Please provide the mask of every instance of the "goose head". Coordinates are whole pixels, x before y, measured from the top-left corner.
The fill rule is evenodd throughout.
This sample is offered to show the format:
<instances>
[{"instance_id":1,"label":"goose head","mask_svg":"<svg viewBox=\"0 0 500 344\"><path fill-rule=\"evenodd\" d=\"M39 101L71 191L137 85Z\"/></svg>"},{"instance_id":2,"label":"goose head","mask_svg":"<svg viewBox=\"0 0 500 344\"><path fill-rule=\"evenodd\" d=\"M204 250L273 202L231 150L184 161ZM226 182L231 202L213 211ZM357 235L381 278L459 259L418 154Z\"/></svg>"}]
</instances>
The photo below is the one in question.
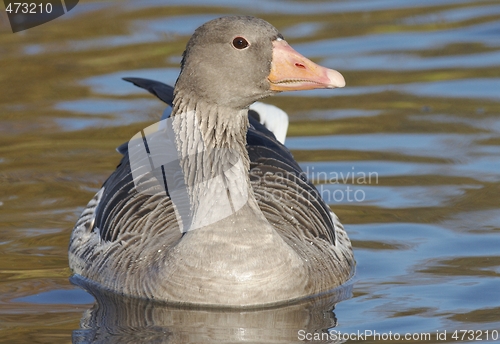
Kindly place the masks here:
<instances>
[{"instance_id":1,"label":"goose head","mask_svg":"<svg viewBox=\"0 0 500 344\"><path fill-rule=\"evenodd\" d=\"M246 108L256 101L282 91L302 90L343 87L345 83L343 76L337 71L320 66L295 51L285 40L275 27L261 19L245 16L223 17L207 22L196 30L186 46L181 65L181 72L176 84L176 95L182 91L203 101L238 110Z\"/></svg>"}]
</instances>

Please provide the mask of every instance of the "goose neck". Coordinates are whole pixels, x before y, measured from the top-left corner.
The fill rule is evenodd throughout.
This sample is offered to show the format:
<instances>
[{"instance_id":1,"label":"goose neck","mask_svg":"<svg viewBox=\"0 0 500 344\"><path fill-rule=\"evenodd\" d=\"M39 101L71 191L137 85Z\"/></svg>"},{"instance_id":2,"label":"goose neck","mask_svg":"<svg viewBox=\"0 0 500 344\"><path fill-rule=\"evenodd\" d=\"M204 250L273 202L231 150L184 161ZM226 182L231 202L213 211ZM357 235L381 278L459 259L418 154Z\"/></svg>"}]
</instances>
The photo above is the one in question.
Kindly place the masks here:
<instances>
[{"instance_id":1,"label":"goose neck","mask_svg":"<svg viewBox=\"0 0 500 344\"><path fill-rule=\"evenodd\" d=\"M246 148L246 133L248 125L247 110L235 110L200 101L195 103L179 101L175 103L172 119L172 125L179 157L179 163L182 173L185 190L183 202L176 201L178 215L182 218L183 226L183 231L207 226L232 215L244 206L253 196L248 175L249 167L249 160Z\"/></svg>"}]
</instances>

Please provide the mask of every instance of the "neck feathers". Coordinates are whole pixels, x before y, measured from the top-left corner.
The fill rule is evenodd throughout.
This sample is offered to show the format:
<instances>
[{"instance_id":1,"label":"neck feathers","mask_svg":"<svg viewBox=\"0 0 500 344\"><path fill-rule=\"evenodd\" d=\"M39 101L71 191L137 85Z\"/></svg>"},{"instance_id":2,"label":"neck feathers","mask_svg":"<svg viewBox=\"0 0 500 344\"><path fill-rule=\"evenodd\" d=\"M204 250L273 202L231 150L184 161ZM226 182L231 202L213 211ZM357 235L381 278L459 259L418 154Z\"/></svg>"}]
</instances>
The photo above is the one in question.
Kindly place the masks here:
<instances>
[{"instance_id":1,"label":"neck feathers","mask_svg":"<svg viewBox=\"0 0 500 344\"><path fill-rule=\"evenodd\" d=\"M178 213L182 219L183 225L183 231L199 228L216 222L231 215L245 205L252 194L248 175L249 167L249 160L246 148L246 135L248 124L247 109L241 110L230 109L202 101L192 101L193 97L181 97L176 93L172 118L172 125L186 189L186 198L182 203L190 206L177 207Z\"/></svg>"},{"instance_id":2,"label":"neck feathers","mask_svg":"<svg viewBox=\"0 0 500 344\"><path fill-rule=\"evenodd\" d=\"M249 109L235 109L227 107L221 107L216 104L200 100L193 101L196 98L188 94L183 94L183 92L176 92L174 103L174 107L172 116L191 116L195 113L197 121L193 124L197 126L197 130L203 134L203 139L207 147L219 148L242 149L242 153L246 153L245 144L246 146L246 133L249 125L247 113Z\"/></svg>"}]
</instances>

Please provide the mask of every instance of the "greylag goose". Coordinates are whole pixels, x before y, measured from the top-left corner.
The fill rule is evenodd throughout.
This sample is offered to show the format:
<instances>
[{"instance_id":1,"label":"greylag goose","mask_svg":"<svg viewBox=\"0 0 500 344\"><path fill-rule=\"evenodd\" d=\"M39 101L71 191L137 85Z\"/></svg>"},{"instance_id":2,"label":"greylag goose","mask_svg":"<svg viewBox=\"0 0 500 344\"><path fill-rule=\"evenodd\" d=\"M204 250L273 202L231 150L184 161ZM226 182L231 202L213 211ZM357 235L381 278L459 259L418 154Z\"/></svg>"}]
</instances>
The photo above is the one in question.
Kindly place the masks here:
<instances>
[{"instance_id":1,"label":"greylag goose","mask_svg":"<svg viewBox=\"0 0 500 344\"><path fill-rule=\"evenodd\" d=\"M283 304L330 291L349 280L354 273L355 263L350 242L337 217L332 213L285 146L278 142L273 134L249 115L249 108L254 102L282 91L343 87L345 82L341 74L313 63L291 48L275 27L263 20L251 17L221 17L196 28L186 47L175 89L157 82L137 83L173 106L168 128L157 126L157 132L170 132L170 143L176 148L177 158L164 165L154 167L154 171L141 169L137 160L155 161L152 142L160 142L145 136L146 129L120 150L124 155L120 164L83 211L72 232L69 248L69 263L74 275L99 288L132 297L158 300L169 303L213 307L257 307ZM148 146L141 156L136 148ZM163 178L164 188L157 182Z\"/></svg>"}]
</instances>

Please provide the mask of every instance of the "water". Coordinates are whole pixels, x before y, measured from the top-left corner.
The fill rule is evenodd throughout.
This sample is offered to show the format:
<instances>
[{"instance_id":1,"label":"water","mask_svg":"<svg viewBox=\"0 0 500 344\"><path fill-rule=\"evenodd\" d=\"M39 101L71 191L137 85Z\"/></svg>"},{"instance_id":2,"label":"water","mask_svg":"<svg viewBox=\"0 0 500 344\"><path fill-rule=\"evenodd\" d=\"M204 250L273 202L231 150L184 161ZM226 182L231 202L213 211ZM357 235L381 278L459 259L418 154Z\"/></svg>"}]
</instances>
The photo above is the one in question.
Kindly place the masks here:
<instances>
[{"instance_id":1,"label":"water","mask_svg":"<svg viewBox=\"0 0 500 344\"><path fill-rule=\"evenodd\" d=\"M484 342L497 342L500 328L500 44L500 7L496 1L409 1L387 0L359 1L256 1L240 6L231 1L152 1L81 2L68 16L19 34L11 34L4 12L0 17L0 302L0 341L7 343L66 343L71 341L122 342L300 342L309 333L349 334L349 342L379 341L388 337L360 336L356 333L410 334L415 342L434 342L446 332L448 341L482 338ZM119 157L114 148L159 118L164 107L150 95L119 79L125 76L146 77L174 83L183 49L189 34L201 23L224 14L251 14L273 22L298 51L324 65L342 71L348 84L345 89L285 94L266 100L287 110L291 118L287 144L345 225L353 243L358 266L354 281L329 297L278 309L247 312L178 309L101 296L94 297L71 283L66 253L70 232L81 210L118 163Z\"/></svg>"}]
</instances>

